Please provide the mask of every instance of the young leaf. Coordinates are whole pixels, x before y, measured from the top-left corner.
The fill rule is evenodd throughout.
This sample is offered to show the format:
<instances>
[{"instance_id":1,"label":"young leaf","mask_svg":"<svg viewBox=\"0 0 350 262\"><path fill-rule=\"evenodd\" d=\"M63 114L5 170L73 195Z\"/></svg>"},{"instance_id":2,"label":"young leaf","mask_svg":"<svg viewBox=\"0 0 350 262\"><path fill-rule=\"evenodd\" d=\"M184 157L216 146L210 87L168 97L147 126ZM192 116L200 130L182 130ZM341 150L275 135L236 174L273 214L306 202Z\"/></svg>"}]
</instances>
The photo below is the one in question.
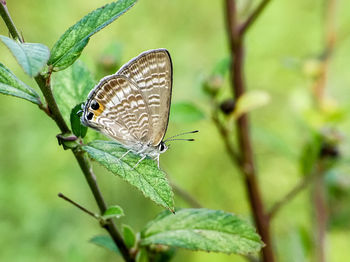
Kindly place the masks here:
<instances>
[{"instance_id":1,"label":"young leaf","mask_svg":"<svg viewBox=\"0 0 350 262\"><path fill-rule=\"evenodd\" d=\"M170 114L170 118L172 121L179 122L192 122L201 120L205 118L205 116L203 112L197 107L192 103L186 102L179 102L177 103L173 103L171 107Z\"/></svg>"},{"instance_id":2,"label":"young leaf","mask_svg":"<svg viewBox=\"0 0 350 262\"><path fill-rule=\"evenodd\" d=\"M138 252L136 256L136 262L148 262L150 261L148 255L147 250L143 248L141 248Z\"/></svg>"},{"instance_id":3,"label":"young leaf","mask_svg":"<svg viewBox=\"0 0 350 262\"><path fill-rule=\"evenodd\" d=\"M229 71L231 62L231 58L230 57L226 57L217 62L217 63L214 67L212 73L212 75L219 75L223 77L224 77L227 72Z\"/></svg>"},{"instance_id":4,"label":"young leaf","mask_svg":"<svg viewBox=\"0 0 350 262\"><path fill-rule=\"evenodd\" d=\"M99 236L95 236L89 240L89 242L94 244L108 249L118 254L120 254L118 247L117 247L113 241L110 236L104 235L97 235Z\"/></svg>"},{"instance_id":5,"label":"young leaf","mask_svg":"<svg viewBox=\"0 0 350 262\"><path fill-rule=\"evenodd\" d=\"M155 219L147 224L141 234L141 245L148 246L154 244L169 245L167 246L186 248L192 250L196 250L242 254L246 254L258 252L263 246L260 238L253 227L243 220L233 214L222 211L205 209L182 209L173 214L169 212L163 212Z\"/></svg>"},{"instance_id":6,"label":"young leaf","mask_svg":"<svg viewBox=\"0 0 350 262\"><path fill-rule=\"evenodd\" d=\"M29 76L34 77L42 70L49 58L50 54L49 48L42 44L36 43L21 43L4 36L0 35L0 38L5 45L7 46L18 62L23 69Z\"/></svg>"},{"instance_id":7,"label":"young leaf","mask_svg":"<svg viewBox=\"0 0 350 262\"><path fill-rule=\"evenodd\" d=\"M144 195L152 200L156 203L172 211L174 210L173 193L169 184L166 178L166 174L162 170L158 169L157 164L154 160L147 158L140 162L136 168L133 168L141 157L130 152L120 160L120 158L125 154L127 150L114 141L105 141L95 140L82 148L90 155L88 156L97 161L113 173L119 176L140 190Z\"/></svg>"},{"instance_id":8,"label":"young leaf","mask_svg":"<svg viewBox=\"0 0 350 262\"><path fill-rule=\"evenodd\" d=\"M70 115L70 121L72 129L73 134L77 136L78 137L84 138L87 132L87 127L85 126L81 123L79 111L83 110L82 109L82 104L84 103L80 103L73 108Z\"/></svg>"},{"instance_id":9,"label":"young leaf","mask_svg":"<svg viewBox=\"0 0 350 262\"><path fill-rule=\"evenodd\" d=\"M78 61L66 70L53 74L51 80L54 96L59 107L65 120L68 122L70 118L71 109L80 103L85 101L89 92L94 86L95 82L92 77L89 71L81 61Z\"/></svg>"},{"instance_id":10,"label":"young leaf","mask_svg":"<svg viewBox=\"0 0 350 262\"><path fill-rule=\"evenodd\" d=\"M41 103L40 98L36 91L31 88L21 81L8 69L2 64L0 62L0 93L17 97L28 100L29 101L35 104L40 105Z\"/></svg>"},{"instance_id":11,"label":"young leaf","mask_svg":"<svg viewBox=\"0 0 350 262\"><path fill-rule=\"evenodd\" d=\"M63 70L72 64L80 55L82 51L87 44L91 36L111 23L135 4L136 0L119 0L119 1L108 4L91 12L66 31L55 44L52 49L50 58L48 64L53 66L54 71Z\"/></svg>"},{"instance_id":12,"label":"young leaf","mask_svg":"<svg viewBox=\"0 0 350 262\"><path fill-rule=\"evenodd\" d=\"M126 225L122 225L123 235L124 241L126 245L129 249L133 247L135 247L134 246L136 242L136 238L135 234L130 226Z\"/></svg>"},{"instance_id":13,"label":"young leaf","mask_svg":"<svg viewBox=\"0 0 350 262\"><path fill-rule=\"evenodd\" d=\"M247 113L255 109L265 105L269 102L270 98L268 94L268 93L261 91L250 91L241 96L237 101L234 113L233 113L235 118L237 119L238 118L243 114Z\"/></svg>"},{"instance_id":14,"label":"young leaf","mask_svg":"<svg viewBox=\"0 0 350 262\"><path fill-rule=\"evenodd\" d=\"M123 216L124 216L124 212L122 208L120 206L116 205L115 206L111 206L104 212L102 216L104 219L115 218L119 218Z\"/></svg>"}]
</instances>

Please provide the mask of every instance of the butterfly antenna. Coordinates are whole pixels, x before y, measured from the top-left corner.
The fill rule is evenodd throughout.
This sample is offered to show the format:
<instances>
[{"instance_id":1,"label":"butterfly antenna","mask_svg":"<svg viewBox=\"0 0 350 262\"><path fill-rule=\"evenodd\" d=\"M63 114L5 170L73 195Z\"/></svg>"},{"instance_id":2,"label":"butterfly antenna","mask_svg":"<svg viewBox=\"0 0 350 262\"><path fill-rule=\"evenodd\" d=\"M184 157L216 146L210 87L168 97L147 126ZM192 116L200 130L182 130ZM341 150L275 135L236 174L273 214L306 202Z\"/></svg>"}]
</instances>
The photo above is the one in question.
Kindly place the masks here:
<instances>
[{"instance_id":1,"label":"butterfly antenna","mask_svg":"<svg viewBox=\"0 0 350 262\"><path fill-rule=\"evenodd\" d=\"M165 141L163 142L173 141L177 141L175 140L182 141L195 141L195 139L183 139L179 138L181 139L168 139Z\"/></svg>"},{"instance_id":2,"label":"butterfly antenna","mask_svg":"<svg viewBox=\"0 0 350 262\"><path fill-rule=\"evenodd\" d=\"M189 134L196 133L200 131L198 130L193 130L195 131L184 132L173 136L168 138L162 142L164 142L178 140L193 141L195 140L189 139L173 139L173 138L184 135Z\"/></svg>"}]
</instances>

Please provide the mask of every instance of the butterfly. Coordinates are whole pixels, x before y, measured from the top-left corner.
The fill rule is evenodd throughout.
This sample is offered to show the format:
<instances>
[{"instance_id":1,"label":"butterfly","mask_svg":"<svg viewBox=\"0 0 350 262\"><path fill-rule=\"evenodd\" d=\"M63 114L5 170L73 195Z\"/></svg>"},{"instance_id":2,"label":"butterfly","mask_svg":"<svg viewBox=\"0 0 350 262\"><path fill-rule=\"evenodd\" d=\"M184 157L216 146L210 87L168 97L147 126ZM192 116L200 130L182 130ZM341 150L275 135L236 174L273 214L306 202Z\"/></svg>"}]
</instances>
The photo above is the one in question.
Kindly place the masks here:
<instances>
[{"instance_id":1,"label":"butterfly","mask_svg":"<svg viewBox=\"0 0 350 262\"><path fill-rule=\"evenodd\" d=\"M136 153L141 156L135 167L144 159L148 156L157 161L159 166L159 156L166 151L168 147L163 140L168 126L171 98L173 78L173 70L171 58L169 52L165 49L154 49L142 53L128 62L118 70L115 74L104 77L100 81L90 92L82 110L81 122L85 125L95 129L110 137L119 143L128 150L118 159L121 159L130 152Z\"/></svg>"}]
</instances>

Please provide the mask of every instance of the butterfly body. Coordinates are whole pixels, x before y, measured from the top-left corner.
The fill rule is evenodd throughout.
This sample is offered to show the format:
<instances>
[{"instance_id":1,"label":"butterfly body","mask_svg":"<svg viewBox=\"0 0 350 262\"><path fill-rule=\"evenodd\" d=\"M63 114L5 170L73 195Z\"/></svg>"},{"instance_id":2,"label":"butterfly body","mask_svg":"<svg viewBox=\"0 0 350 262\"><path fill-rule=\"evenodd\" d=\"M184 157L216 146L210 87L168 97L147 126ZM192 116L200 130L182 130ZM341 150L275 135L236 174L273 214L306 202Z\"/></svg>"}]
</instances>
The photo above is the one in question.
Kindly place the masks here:
<instances>
[{"instance_id":1,"label":"butterfly body","mask_svg":"<svg viewBox=\"0 0 350 262\"><path fill-rule=\"evenodd\" d=\"M116 74L104 77L91 91L83 108L83 114L81 118L82 123L99 131L117 141L127 149L141 156L141 161L148 156L157 160L159 165L159 155L167 150L167 146L162 142L165 135L168 123L171 99L172 83L172 65L170 56L167 50L163 49L155 49L143 53L131 60L120 69Z\"/></svg>"}]
</instances>

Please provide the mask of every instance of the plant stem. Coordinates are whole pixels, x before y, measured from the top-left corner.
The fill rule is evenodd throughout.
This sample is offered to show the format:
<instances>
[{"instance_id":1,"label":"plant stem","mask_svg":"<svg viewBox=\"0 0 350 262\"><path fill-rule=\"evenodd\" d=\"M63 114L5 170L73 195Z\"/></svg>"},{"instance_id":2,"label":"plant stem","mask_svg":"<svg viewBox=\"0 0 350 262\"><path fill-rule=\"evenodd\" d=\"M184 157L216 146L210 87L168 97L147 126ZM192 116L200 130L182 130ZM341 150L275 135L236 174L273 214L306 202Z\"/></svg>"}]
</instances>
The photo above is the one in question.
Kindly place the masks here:
<instances>
[{"instance_id":1,"label":"plant stem","mask_svg":"<svg viewBox=\"0 0 350 262\"><path fill-rule=\"evenodd\" d=\"M54 120L61 131L63 133L67 133L71 132L65 121L62 115L54 98L50 84L47 78L40 74L35 77L35 81L36 81L44 96L48 106L50 115L53 120Z\"/></svg>"},{"instance_id":2,"label":"plant stem","mask_svg":"<svg viewBox=\"0 0 350 262\"><path fill-rule=\"evenodd\" d=\"M212 115L212 119L218 130L224 142L226 149L227 152L233 162L238 166L240 165L240 160L238 155L234 148L230 142L229 137L229 132L225 126L221 123L219 118L218 115L218 109L217 105L214 105L214 109Z\"/></svg>"},{"instance_id":3,"label":"plant stem","mask_svg":"<svg viewBox=\"0 0 350 262\"><path fill-rule=\"evenodd\" d=\"M188 203L191 207L196 208L202 208L202 205L191 195L179 186L171 181L169 179L169 182L171 186L174 191L174 193L181 197L182 199Z\"/></svg>"},{"instance_id":4,"label":"plant stem","mask_svg":"<svg viewBox=\"0 0 350 262\"><path fill-rule=\"evenodd\" d=\"M323 175L324 171L322 167L322 163L321 160L318 164L318 174L315 179L314 188L312 196L313 204L315 215L316 220L315 225L316 230L315 231L315 257L316 261L321 262L325 262L326 260L325 249L325 245L327 225L328 215L326 201L325 192L325 188L323 180Z\"/></svg>"},{"instance_id":5,"label":"plant stem","mask_svg":"<svg viewBox=\"0 0 350 262\"><path fill-rule=\"evenodd\" d=\"M100 210L101 214L102 214L107 210L107 206L105 202L98 186L96 178L91 167L90 162L86 156L83 152L77 150L73 150L73 153L81 169L84 174L88 184L92 192ZM130 255L129 251L124 242L122 237L111 219L108 219L104 227L110 234L123 256L126 261L134 261Z\"/></svg>"},{"instance_id":6,"label":"plant stem","mask_svg":"<svg viewBox=\"0 0 350 262\"><path fill-rule=\"evenodd\" d=\"M316 219L315 226L315 257L316 261L322 262L326 261L326 252L325 245L327 228L328 218L328 213L326 199L326 192L323 177L325 170L322 160L317 165L319 175L316 177L312 194L313 205ZM325 8L325 21L324 32L325 36L324 45L324 58L321 72L313 87L316 106L322 113L322 108L324 104L325 96L325 90L327 82L327 78L330 61L334 48L336 40L336 30L335 26L336 8L337 0L326 0Z\"/></svg>"},{"instance_id":7,"label":"plant stem","mask_svg":"<svg viewBox=\"0 0 350 262\"><path fill-rule=\"evenodd\" d=\"M241 25L239 30L241 35L245 33L249 28L256 20L265 8L266 6L270 1L271 0L262 0L257 7L251 14L243 24Z\"/></svg>"},{"instance_id":8,"label":"plant stem","mask_svg":"<svg viewBox=\"0 0 350 262\"><path fill-rule=\"evenodd\" d=\"M69 133L70 130L63 117L54 98L50 84L50 80L49 76L44 76L39 74L35 79L41 90L44 96L49 108L51 118L55 121L62 133ZM73 150L73 153L80 166L81 169L84 174L100 210L101 214L108 208L99 189L96 179L90 166L90 162L89 161L84 154L84 153L78 150ZM131 255L114 223L111 219L108 219L105 225L103 226L108 232L119 249L125 261L130 262L136 261ZM19 33L14 24L6 7L6 4L4 0L0 0L0 13L3 19L13 38L17 39L23 43L23 39L21 38Z\"/></svg>"},{"instance_id":9,"label":"plant stem","mask_svg":"<svg viewBox=\"0 0 350 262\"><path fill-rule=\"evenodd\" d=\"M250 135L248 118L246 114L244 114L236 120L237 137L240 157L239 167L244 177L245 183L252 212L257 229L262 238L262 240L266 245L264 249L262 249L262 257L264 262L273 262L274 258L273 247L270 235L270 224L264 210L264 206L257 178L253 156ZM226 16L230 47L232 64L231 65L231 86L233 94L236 100L245 93L244 64L244 54L243 39L245 30L241 30L236 20L237 16L236 11L236 4L235 0L226 0ZM253 12L254 16L249 23L249 17L246 23L249 25L256 19L266 5L265 3L262 7L260 5L258 11Z\"/></svg>"},{"instance_id":10,"label":"plant stem","mask_svg":"<svg viewBox=\"0 0 350 262\"><path fill-rule=\"evenodd\" d=\"M70 203L81 210L82 211L95 218L98 218L97 214L95 214L82 206L69 198L64 195L65 194L59 193L58 196L63 199Z\"/></svg>"},{"instance_id":11,"label":"plant stem","mask_svg":"<svg viewBox=\"0 0 350 262\"><path fill-rule=\"evenodd\" d=\"M293 188L283 197L273 205L268 213L269 220L273 219L280 209L288 203L294 198L312 182L313 178L313 176L312 175L308 175L299 181L297 185Z\"/></svg>"},{"instance_id":12,"label":"plant stem","mask_svg":"<svg viewBox=\"0 0 350 262\"><path fill-rule=\"evenodd\" d=\"M15 25L10 15L6 5L6 1L4 0L0 0L0 14L6 25L11 35L14 39L18 39L19 41L23 42L23 39L21 38L20 34Z\"/></svg>"}]
</instances>

